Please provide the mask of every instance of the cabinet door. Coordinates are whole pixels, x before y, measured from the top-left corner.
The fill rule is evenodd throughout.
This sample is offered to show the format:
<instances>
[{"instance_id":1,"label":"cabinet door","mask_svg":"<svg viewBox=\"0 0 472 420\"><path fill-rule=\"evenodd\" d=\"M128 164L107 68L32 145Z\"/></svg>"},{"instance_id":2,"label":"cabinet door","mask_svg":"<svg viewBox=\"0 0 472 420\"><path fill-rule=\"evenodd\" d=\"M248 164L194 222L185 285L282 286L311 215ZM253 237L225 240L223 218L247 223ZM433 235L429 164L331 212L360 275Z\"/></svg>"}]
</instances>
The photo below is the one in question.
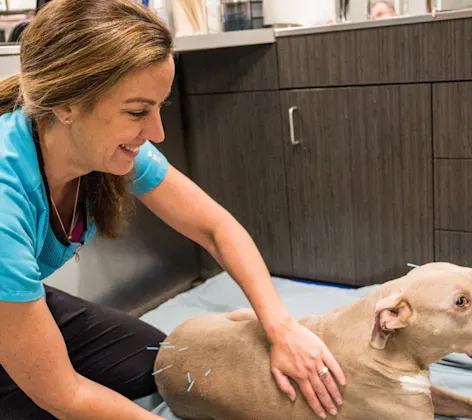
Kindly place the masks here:
<instances>
[{"instance_id":1,"label":"cabinet door","mask_svg":"<svg viewBox=\"0 0 472 420\"><path fill-rule=\"evenodd\" d=\"M455 83L438 83L433 85L433 118L434 140L434 156L437 158L461 158L468 159L472 158L472 122L470 116L472 108L472 82L463 82Z\"/></svg>"},{"instance_id":2,"label":"cabinet door","mask_svg":"<svg viewBox=\"0 0 472 420\"><path fill-rule=\"evenodd\" d=\"M289 235L284 157L281 135L279 92L256 92L252 93L220 94L187 96L186 101L189 155L192 178L211 196L224 207L246 228L258 247L271 272L275 274L290 274L292 267ZM221 270L208 253L202 252L202 276L207 277Z\"/></svg>"},{"instance_id":3,"label":"cabinet door","mask_svg":"<svg viewBox=\"0 0 472 420\"><path fill-rule=\"evenodd\" d=\"M472 265L472 256L470 250L472 250L472 232L445 231L441 230L435 230L435 257L436 261L445 261L460 265L471 267Z\"/></svg>"},{"instance_id":4,"label":"cabinet door","mask_svg":"<svg viewBox=\"0 0 472 420\"><path fill-rule=\"evenodd\" d=\"M432 164L431 115L431 87L427 84L288 91L281 93L284 119L284 141L286 157L289 207L294 272L296 276L324 281L357 285L366 285L384 281L406 273L406 263L423 263L433 260ZM294 146L290 141L288 109L294 106L299 108L293 115L294 138L302 142Z\"/></svg>"}]
</instances>

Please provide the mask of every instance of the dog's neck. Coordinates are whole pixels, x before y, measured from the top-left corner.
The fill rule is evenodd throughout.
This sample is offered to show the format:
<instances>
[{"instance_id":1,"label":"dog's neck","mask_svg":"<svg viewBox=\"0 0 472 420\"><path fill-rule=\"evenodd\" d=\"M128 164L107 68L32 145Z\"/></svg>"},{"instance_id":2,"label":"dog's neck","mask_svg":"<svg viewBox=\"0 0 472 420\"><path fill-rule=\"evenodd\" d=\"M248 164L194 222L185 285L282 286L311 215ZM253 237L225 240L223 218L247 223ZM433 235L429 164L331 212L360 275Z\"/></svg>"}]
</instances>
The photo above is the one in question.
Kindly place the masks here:
<instances>
[{"instance_id":1,"label":"dog's neck","mask_svg":"<svg viewBox=\"0 0 472 420\"><path fill-rule=\"evenodd\" d=\"M373 348L370 343L376 303L378 299L376 294L367 296L359 301L342 309L335 310L322 317L307 317L305 325L320 336L333 353L342 352L346 342L359 343L355 346L349 346L349 352L353 351L359 354L366 354L375 363L391 366L391 370L406 374L416 374L421 371L428 371L431 364L438 361L451 352L450 349L440 348L436 345L431 345L430 337L415 334L414 327L409 327L392 334L388 340L384 349L380 350ZM352 328L347 329L346 325L352 325L352 319L357 320ZM380 289L378 294L383 294Z\"/></svg>"},{"instance_id":2,"label":"dog's neck","mask_svg":"<svg viewBox=\"0 0 472 420\"><path fill-rule=\"evenodd\" d=\"M436 340L431 340L431 335L427 335L423 333L418 333L413 326L396 332L389 339L384 350L380 350L387 354L402 353L410 360L414 360L417 365L424 369L426 369L432 364L437 362L452 352L449 344L434 342Z\"/></svg>"}]
</instances>

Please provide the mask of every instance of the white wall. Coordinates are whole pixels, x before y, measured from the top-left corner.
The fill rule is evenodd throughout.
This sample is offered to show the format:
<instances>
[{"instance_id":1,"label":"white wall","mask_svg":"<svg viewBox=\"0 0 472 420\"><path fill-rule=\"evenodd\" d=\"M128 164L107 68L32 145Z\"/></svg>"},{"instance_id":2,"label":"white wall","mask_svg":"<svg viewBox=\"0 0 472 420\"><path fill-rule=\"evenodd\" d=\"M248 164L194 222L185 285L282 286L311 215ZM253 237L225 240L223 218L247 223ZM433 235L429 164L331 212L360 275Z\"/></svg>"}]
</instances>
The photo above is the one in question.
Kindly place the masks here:
<instances>
[{"instance_id":1,"label":"white wall","mask_svg":"<svg viewBox=\"0 0 472 420\"><path fill-rule=\"evenodd\" d=\"M440 9L443 10L463 9L472 7L472 0L442 0Z\"/></svg>"},{"instance_id":2,"label":"white wall","mask_svg":"<svg viewBox=\"0 0 472 420\"><path fill-rule=\"evenodd\" d=\"M351 0L350 3L348 17L347 15L348 21L352 22L365 21L366 19L366 15L367 9L366 0Z\"/></svg>"},{"instance_id":3,"label":"white wall","mask_svg":"<svg viewBox=\"0 0 472 420\"><path fill-rule=\"evenodd\" d=\"M5 77L19 72L20 67L20 63L19 56L17 55L10 55L2 56L0 55L0 78L4 78ZM1 55L1 46L0 48L0 53Z\"/></svg>"},{"instance_id":4,"label":"white wall","mask_svg":"<svg viewBox=\"0 0 472 420\"><path fill-rule=\"evenodd\" d=\"M9 8L12 10L20 10L35 9L36 7L36 0L10 0L9 3Z\"/></svg>"},{"instance_id":5,"label":"white wall","mask_svg":"<svg viewBox=\"0 0 472 420\"><path fill-rule=\"evenodd\" d=\"M427 12L427 7L426 0L410 0L408 5L408 9L407 14L410 15L417 15L426 14Z\"/></svg>"}]
</instances>

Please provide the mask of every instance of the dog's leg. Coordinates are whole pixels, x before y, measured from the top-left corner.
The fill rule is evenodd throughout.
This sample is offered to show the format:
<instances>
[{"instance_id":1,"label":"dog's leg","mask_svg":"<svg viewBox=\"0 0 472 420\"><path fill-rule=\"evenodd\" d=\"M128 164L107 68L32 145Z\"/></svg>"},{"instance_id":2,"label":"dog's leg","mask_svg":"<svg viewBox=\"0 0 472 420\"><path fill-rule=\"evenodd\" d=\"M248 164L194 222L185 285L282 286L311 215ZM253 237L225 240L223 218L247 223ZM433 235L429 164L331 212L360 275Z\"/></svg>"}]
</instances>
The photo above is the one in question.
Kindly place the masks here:
<instances>
[{"instance_id":1,"label":"dog's leg","mask_svg":"<svg viewBox=\"0 0 472 420\"><path fill-rule=\"evenodd\" d=\"M256 320L258 319L254 311L254 310L247 308L243 308L226 314L226 317L230 320L236 322L245 321Z\"/></svg>"},{"instance_id":2,"label":"dog's leg","mask_svg":"<svg viewBox=\"0 0 472 420\"><path fill-rule=\"evenodd\" d=\"M431 395L435 414L452 417L457 417L472 418L472 399L464 397L435 386L431 386Z\"/></svg>"}]
</instances>

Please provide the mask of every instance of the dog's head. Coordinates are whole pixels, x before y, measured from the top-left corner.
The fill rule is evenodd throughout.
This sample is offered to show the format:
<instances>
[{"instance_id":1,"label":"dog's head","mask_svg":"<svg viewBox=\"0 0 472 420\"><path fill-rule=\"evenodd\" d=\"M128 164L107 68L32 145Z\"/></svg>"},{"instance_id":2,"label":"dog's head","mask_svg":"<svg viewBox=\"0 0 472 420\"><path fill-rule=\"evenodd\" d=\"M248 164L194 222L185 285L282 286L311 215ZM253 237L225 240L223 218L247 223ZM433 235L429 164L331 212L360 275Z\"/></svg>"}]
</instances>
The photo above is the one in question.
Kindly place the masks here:
<instances>
[{"instance_id":1,"label":"dog's head","mask_svg":"<svg viewBox=\"0 0 472 420\"><path fill-rule=\"evenodd\" d=\"M404 289L392 294L378 301L375 310L371 338L371 346L377 349L383 349L391 337L396 333L411 344L420 347L427 352L448 354L454 352L472 354L472 268L463 267L447 263L431 263L414 269L407 275Z\"/></svg>"}]
</instances>

